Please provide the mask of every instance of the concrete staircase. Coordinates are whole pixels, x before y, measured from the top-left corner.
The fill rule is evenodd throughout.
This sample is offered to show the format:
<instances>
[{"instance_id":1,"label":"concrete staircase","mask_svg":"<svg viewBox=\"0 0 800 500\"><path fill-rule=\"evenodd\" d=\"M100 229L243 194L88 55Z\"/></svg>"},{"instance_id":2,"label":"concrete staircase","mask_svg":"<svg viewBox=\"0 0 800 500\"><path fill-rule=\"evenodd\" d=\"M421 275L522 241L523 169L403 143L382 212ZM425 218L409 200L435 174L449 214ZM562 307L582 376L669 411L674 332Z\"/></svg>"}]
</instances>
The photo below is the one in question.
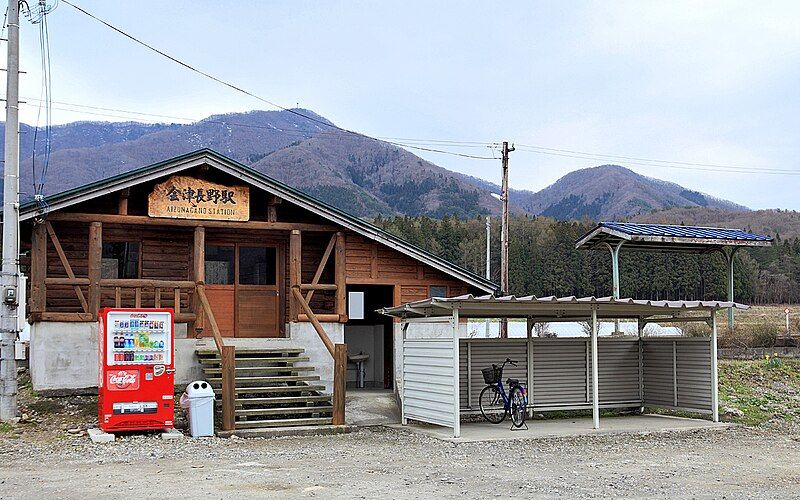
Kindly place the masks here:
<instances>
[{"instance_id":1,"label":"concrete staircase","mask_svg":"<svg viewBox=\"0 0 800 500\"><path fill-rule=\"evenodd\" d=\"M297 364L310 361L302 348L290 347L262 348L236 347L236 370L235 429L251 429L327 425L332 424L332 407L331 396L322 394L326 388L319 383L320 377L316 375L314 366L299 366ZM221 407L221 372L219 352L214 348L203 348L196 350L206 378L212 386L217 396L217 406Z\"/></svg>"}]
</instances>

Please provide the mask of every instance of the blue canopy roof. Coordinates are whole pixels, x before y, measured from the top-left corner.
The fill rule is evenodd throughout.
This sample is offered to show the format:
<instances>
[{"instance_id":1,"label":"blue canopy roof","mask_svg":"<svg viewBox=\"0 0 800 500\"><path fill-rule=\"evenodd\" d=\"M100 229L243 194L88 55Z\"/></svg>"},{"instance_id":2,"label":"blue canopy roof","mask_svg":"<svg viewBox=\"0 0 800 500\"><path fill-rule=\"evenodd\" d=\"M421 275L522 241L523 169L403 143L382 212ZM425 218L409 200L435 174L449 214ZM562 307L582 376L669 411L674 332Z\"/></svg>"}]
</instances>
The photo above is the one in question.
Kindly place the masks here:
<instances>
[{"instance_id":1,"label":"blue canopy roof","mask_svg":"<svg viewBox=\"0 0 800 500\"><path fill-rule=\"evenodd\" d=\"M592 248L605 243L615 243L624 242L626 247L666 251L670 250L701 251L716 247L731 246L767 246L772 244L774 239L770 236L751 233L740 229L658 224L649 224L618 222L601 222L592 230L579 239L576 243L576 248Z\"/></svg>"}]
</instances>

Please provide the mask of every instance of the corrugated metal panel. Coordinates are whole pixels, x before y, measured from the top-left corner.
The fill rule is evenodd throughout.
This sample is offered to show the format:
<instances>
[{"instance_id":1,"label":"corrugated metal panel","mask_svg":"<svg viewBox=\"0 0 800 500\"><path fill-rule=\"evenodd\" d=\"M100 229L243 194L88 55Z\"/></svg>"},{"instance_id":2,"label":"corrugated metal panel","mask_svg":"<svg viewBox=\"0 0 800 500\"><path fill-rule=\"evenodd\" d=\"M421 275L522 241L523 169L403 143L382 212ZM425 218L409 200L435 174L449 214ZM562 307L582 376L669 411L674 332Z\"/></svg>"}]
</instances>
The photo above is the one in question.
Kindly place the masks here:
<instances>
[{"instance_id":1,"label":"corrugated metal panel","mask_svg":"<svg viewBox=\"0 0 800 500\"><path fill-rule=\"evenodd\" d=\"M529 399L535 407L544 406L574 404L587 402L587 345L585 341L572 341L565 339L552 339L534 341L533 356L533 385Z\"/></svg>"},{"instance_id":2,"label":"corrugated metal panel","mask_svg":"<svg viewBox=\"0 0 800 500\"><path fill-rule=\"evenodd\" d=\"M711 362L711 347L710 342L677 342L677 375L678 389L677 394L679 407L712 411L712 385Z\"/></svg>"},{"instance_id":3,"label":"corrugated metal panel","mask_svg":"<svg viewBox=\"0 0 800 500\"><path fill-rule=\"evenodd\" d=\"M406 418L454 428L454 423L460 416L455 414L455 382L454 378L455 346L453 339L445 338L403 339L403 413ZM409 330L413 330L414 325L409 325Z\"/></svg>"},{"instance_id":4,"label":"corrugated metal panel","mask_svg":"<svg viewBox=\"0 0 800 500\"><path fill-rule=\"evenodd\" d=\"M670 338L644 339L643 348L644 382L644 399L646 405L698 411L712 411L712 403L711 343L709 338Z\"/></svg>"},{"instance_id":5,"label":"corrugated metal panel","mask_svg":"<svg viewBox=\"0 0 800 500\"><path fill-rule=\"evenodd\" d=\"M517 362L517 367L507 365L504 370L504 383L507 378L518 378L523 384L527 384L527 346L526 339L462 339L459 352L460 360L460 403L462 408L470 408L477 409L480 391L486 386L482 376L481 369L492 367L492 363L500 366L507 357ZM468 381L467 372L468 364L471 368L471 374ZM471 405L468 388L471 384ZM471 363L467 362L467 355L471 355Z\"/></svg>"},{"instance_id":6,"label":"corrugated metal panel","mask_svg":"<svg viewBox=\"0 0 800 500\"><path fill-rule=\"evenodd\" d=\"M586 407L591 403L591 384L587 392L587 354L589 347L589 339L533 339L533 385L529 390L529 401L535 408ZM518 367L506 367L504 378L514 377L527 384L527 339L462 339L460 351L460 403L462 408L477 409L479 393L485 386L480 369L501 363L507 357L520 362ZM599 391L601 404L612 406L616 403L639 403L639 370L638 339L602 339L599 343ZM468 367L470 370L471 385L467 377ZM468 395L470 388L472 396L471 405Z\"/></svg>"}]
</instances>

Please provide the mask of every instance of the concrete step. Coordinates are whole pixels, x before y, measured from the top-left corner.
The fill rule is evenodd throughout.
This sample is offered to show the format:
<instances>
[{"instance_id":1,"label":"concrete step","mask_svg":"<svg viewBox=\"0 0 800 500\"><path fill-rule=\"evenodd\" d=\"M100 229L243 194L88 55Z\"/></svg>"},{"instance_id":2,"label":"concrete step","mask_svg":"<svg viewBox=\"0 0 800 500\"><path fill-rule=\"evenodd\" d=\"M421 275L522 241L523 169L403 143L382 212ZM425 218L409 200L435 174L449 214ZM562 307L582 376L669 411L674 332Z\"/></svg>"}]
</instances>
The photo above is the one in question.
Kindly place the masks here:
<instances>
[{"instance_id":1,"label":"concrete step","mask_svg":"<svg viewBox=\"0 0 800 500\"><path fill-rule=\"evenodd\" d=\"M305 406L301 407L284 407L266 408L244 409L239 409L235 410L235 416L264 416L285 415L308 414L318 414L318 416L324 416L321 414L330 413L334 410L332 406Z\"/></svg>"},{"instance_id":2,"label":"concrete step","mask_svg":"<svg viewBox=\"0 0 800 500\"><path fill-rule=\"evenodd\" d=\"M325 390L325 386L319 385L304 385L278 386L261 386L237 387L236 390L237 394L282 394L304 392L319 392ZM213 389L216 395L221 394L221 388L218 387Z\"/></svg>"},{"instance_id":3,"label":"concrete step","mask_svg":"<svg viewBox=\"0 0 800 500\"><path fill-rule=\"evenodd\" d=\"M323 425L332 425L332 417L326 417L324 418L299 418L285 419L263 420L256 420L238 421L234 424L237 429L250 429L257 428L280 427L300 426Z\"/></svg>"},{"instance_id":4,"label":"concrete step","mask_svg":"<svg viewBox=\"0 0 800 500\"><path fill-rule=\"evenodd\" d=\"M241 367L237 366L235 371L237 378L241 375L256 374L260 372L271 373L290 373L295 374L303 372L311 372L316 369L312 366L303 366L299 367L285 366L253 366ZM203 368L203 372L207 375L217 375L221 374L221 368Z\"/></svg>"},{"instance_id":5,"label":"concrete step","mask_svg":"<svg viewBox=\"0 0 800 500\"><path fill-rule=\"evenodd\" d=\"M268 428L237 429L230 431L220 431L216 434L220 437L230 437L234 435L243 438L267 438L291 436L291 437L327 435L336 434L348 433L353 430L353 426L324 424L317 424L313 425L282 427Z\"/></svg>"},{"instance_id":6,"label":"concrete step","mask_svg":"<svg viewBox=\"0 0 800 500\"><path fill-rule=\"evenodd\" d=\"M320 377L317 375L291 375L289 376L236 376L235 382L237 388L248 384L272 384L290 382L296 382L319 381ZM221 378L213 377L206 379L214 387L220 386L222 382Z\"/></svg>"}]
</instances>

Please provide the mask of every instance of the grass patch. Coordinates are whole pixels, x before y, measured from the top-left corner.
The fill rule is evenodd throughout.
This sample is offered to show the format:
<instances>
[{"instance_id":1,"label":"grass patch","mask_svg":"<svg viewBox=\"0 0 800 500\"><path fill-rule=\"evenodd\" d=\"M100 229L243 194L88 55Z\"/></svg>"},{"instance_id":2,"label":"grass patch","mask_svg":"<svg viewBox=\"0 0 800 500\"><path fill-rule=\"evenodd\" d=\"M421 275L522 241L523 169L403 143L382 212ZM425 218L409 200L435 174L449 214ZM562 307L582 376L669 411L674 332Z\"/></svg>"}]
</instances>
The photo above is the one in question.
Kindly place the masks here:
<instances>
[{"instance_id":1,"label":"grass patch","mask_svg":"<svg viewBox=\"0 0 800 500\"><path fill-rule=\"evenodd\" d=\"M11 424L4 422L0 422L0 434L10 433L13 429L13 427Z\"/></svg>"},{"instance_id":2,"label":"grass patch","mask_svg":"<svg viewBox=\"0 0 800 500\"><path fill-rule=\"evenodd\" d=\"M721 360L719 366L719 393L722 412L730 414L726 419L749 425L757 425L769 422L793 422L800 418L800 360L771 357L767 359L742 361L734 360Z\"/></svg>"}]
</instances>

